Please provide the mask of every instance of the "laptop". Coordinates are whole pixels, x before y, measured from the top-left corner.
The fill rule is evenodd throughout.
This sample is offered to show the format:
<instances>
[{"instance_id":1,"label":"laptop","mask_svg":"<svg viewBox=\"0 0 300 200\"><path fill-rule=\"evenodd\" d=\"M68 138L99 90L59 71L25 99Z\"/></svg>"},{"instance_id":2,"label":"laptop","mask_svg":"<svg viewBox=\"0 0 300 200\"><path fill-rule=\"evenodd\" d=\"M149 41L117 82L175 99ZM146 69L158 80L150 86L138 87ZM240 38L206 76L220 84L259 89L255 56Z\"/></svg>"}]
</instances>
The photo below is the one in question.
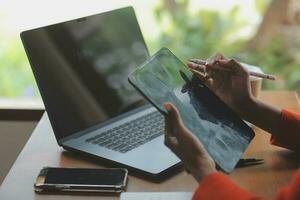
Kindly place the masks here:
<instances>
[{"instance_id":1,"label":"laptop","mask_svg":"<svg viewBox=\"0 0 300 200\"><path fill-rule=\"evenodd\" d=\"M34 75L58 144L65 149L103 160L118 166L126 167L130 170L140 172L144 175L151 177L159 177L180 164L180 160L164 145L164 117L142 97L128 82L128 74L148 58L149 54L135 15L133 7L126 7L120 9L26 31L21 33L21 38Z\"/></svg>"}]
</instances>

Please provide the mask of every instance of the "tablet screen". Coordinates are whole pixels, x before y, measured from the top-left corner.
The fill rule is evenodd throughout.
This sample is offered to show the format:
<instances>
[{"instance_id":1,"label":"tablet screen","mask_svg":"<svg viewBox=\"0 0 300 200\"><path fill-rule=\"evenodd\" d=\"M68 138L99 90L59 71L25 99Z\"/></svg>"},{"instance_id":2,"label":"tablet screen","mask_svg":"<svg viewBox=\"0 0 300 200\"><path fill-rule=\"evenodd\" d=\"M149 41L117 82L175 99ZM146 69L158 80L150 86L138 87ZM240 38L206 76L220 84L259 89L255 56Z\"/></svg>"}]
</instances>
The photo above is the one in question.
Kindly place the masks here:
<instances>
[{"instance_id":1,"label":"tablet screen","mask_svg":"<svg viewBox=\"0 0 300 200\"><path fill-rule=\"evenodd\" d=\"M187 68L178 58L167 49L163 48L154 55L147 61L130 75L129 80L160 112L165 113L164 102L171 102L178 110L184 124L203 144L211 156L220 168L226 172L232 171L254 136L253 130L249 127L224 103L208 88L197 78L193 76Z\"/></svg>"}]
</instances>

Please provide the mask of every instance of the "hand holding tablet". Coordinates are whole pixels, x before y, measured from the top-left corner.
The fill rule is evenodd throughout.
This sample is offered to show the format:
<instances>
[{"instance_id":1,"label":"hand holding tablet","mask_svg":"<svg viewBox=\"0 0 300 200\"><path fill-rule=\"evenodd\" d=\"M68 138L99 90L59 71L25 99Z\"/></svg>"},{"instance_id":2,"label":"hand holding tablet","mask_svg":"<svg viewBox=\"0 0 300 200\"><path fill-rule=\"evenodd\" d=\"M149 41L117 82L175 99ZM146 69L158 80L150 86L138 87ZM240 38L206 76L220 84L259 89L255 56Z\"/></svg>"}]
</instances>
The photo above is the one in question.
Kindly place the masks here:
<instances>
[{"instance_id":1,"label":"hand holding tablet","mask_svg":"<svg viewBox=\"0 0 300 200\"><path fill-rule=\"evenodd\" d=\"M148 60L134 71L129 77L130 83L150 101L161 113L166 114L167 112L164 107L164 102L171 102L178 110L184 124L201 142L210 155L221 169L226 172L231 172L254 136L254 132L221 100L204 84L188 70L186 66L173 54L168 49L164 48L160 50Z\"/></svg>"}]
</instances>

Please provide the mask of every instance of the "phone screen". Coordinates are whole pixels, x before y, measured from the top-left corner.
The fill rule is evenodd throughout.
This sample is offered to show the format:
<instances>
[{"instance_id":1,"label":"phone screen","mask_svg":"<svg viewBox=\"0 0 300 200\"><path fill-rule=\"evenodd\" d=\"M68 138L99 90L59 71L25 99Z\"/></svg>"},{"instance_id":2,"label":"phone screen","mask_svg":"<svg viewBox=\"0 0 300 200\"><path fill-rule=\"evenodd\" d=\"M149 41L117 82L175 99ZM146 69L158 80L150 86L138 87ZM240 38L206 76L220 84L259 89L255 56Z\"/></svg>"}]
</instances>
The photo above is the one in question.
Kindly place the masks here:
<instances>
[{"instance_id":1,"label":"phone screen","mask_svg":"<svg viewBox=\"0 0 300 200\"><path fill-rule=\"evenodd\" d=\"M129 81L162 113L167 113L163 105L167 102L171 102L178 109L184 124L203 144L209 153L221 169L226 172L232 171L250 142L254 136L253 130L249 127L220 99L204 84L190 72L187 68L170 50L164 48L160 50L141 66L134 71L129 77Z\"/></svg>"},{"instance_id":2,"label":"phone screen","mask_svg":"<svg viewBox=\"0 0 300 200\"><path fill-rule=\"evenodd\" d=\"M45 180L44 184L63 184L84 185L104 185L121 186L123 185L127 175L127 170L121 169L88 169L68 168L46 168L42 169L46 171L42 172L45 173Z\"/></svg>"}]
</instances>

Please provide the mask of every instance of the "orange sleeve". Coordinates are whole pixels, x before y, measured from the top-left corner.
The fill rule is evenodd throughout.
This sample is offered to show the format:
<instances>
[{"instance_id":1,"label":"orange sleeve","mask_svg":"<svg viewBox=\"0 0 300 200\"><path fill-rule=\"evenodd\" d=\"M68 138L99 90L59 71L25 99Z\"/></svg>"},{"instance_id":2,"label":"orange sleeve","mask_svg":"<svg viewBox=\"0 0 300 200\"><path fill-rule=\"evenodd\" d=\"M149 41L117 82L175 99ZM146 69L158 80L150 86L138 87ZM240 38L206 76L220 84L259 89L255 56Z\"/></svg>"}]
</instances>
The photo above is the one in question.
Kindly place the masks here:
<instances>
[{"instance_id":1,"label":"orange sleeve","mask_svg":"<svg viewBox=\"0 0 300 200\"><path fill-rule=\"evenodd\" d=\"M300 171L299 168L297 172L294 176L290 184L285 187L284 187L280 190L279 191L276 196L276 200L299 200L300 198Z\"/></svg>"},{"instance_id":2,"label":"orange sleeve","mask_svg":"<svg viewBox=\"0 0 300 200\"><path fill-rule=\"evenodd\" d=\"M199 185L193 196L193 200L218 200L222 199L227 200L266 200L265 198L257 196L254 194L252 194L234 184L229 178L224 175L220 173L213 173L204 178L204 179ZM276 196L275 200L300 200L300 169L298 171L289 185L281 189Z\"/></svg>"},{"instance_id":3,"label":"orange sleeve","mask_svg":"<svg viewBox=\"0 0 300 200\"><path fill-rule=\"evenodd\" d=\"M222 199L239 200L262 200L265 198L254 195L250 193L236 185L230 179L224 175L220 173L213 173L204 178L204 179L200 184L194 194L193 200L218 200ZM276 145L290 149L295 151L300 152L300 114L299 114L283 109L281 113L280 133L276 135L272 135L271 139L271 143ZM290 184L280 189L276 196L275 200L300 200L300 170L298 170Z\"/></svg>"},{"instance_id":4,"label":"orange sleeve","mask_svg":"<svg viewBox=\"0 0 300 200\"><path fill-rule=\"evenodd\" d=\"M272 144L286 148L299 152L300 152L300 114L283 109L281 113L281 121L279 127L279 134L273 135L272 134L271 140L271 144Z\"/></svg>"},{"instance_id":5,"label":"orange sleeve","mask_svg":"<svg viewBox=\"0 0 300 200\"><path fill-rule=\"evenodd\" d=\"M221 200L219 199L230 200L259 200L265 199L261 197L257 197L241 188L232 182L229 178L224 175L220 173L213 173L204 178L205 179L201 182L193 196L193 200Z\"/></svg>"}]
</instances>

